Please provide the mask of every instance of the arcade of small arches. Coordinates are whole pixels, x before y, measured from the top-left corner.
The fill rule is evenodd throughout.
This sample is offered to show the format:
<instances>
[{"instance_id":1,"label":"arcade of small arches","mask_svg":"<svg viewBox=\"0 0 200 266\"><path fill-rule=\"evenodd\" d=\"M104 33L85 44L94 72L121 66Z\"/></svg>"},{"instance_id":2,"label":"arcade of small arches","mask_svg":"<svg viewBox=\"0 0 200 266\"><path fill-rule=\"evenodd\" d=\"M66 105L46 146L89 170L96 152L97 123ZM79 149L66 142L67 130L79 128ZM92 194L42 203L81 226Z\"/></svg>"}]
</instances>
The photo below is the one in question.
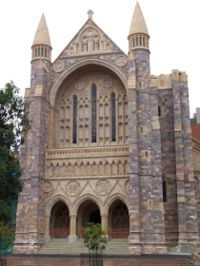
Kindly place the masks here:
<instances>
[{"instance_id":1,"label":"arcade of small arches","mask_svg":"<svg viewBox=\"0 0 200 266\"><path fill-rule=\"evenodd\" d=\"M75 214L69 205L67 205L65 201L61 199L59 199L55 202L50 211L50 215L47 222L48 223L46 235L51 238L67 238L70 240L75 240L82 237L84 232L84 227L89 223L97 223L101 224L108 234L109 238L127 238L129 234L129 214L127 206L121 199L117 198L109 205L106 207L99 206L99 203L96 203L93 199L87 198L79 204L76 209Z\"/></svg>"}]
</instances>

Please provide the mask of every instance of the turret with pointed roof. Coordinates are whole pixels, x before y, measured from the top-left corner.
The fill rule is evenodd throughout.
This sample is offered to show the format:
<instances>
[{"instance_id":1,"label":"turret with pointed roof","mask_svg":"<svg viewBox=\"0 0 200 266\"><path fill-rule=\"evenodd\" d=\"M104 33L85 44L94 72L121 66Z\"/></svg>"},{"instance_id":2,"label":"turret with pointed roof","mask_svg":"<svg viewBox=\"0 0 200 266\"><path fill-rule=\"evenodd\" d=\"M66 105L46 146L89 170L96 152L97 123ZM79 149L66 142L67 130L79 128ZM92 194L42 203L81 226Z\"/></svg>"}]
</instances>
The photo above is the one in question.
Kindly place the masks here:
<instances>
[{"instance_id":1,"label":"turret with pointed roof","mask_svg":"<svg viewBox=\"0 0 200 266\"><path fill-rule=\"evenodd\" d=\"M35 36L33 41L32 50L32 59L45 58L43 59L51 60L51 50L52 50L50 38L48 29L46 21L44 14L42 14Z\"/></svg>"},{"instance_id":2,"label":"turret with pointed roof","mask_svg":"<svg viewBox=\"0 0 200 266\"><path fill-rule=\"evenodd\" d=\"M128 36L129 42L129 50L136 49L145 49L149 50L149 35L145 20L141 9L139 4L137 1L135 8L132 19L129 34L129 38Z\"/></svg>"}]
</instances>

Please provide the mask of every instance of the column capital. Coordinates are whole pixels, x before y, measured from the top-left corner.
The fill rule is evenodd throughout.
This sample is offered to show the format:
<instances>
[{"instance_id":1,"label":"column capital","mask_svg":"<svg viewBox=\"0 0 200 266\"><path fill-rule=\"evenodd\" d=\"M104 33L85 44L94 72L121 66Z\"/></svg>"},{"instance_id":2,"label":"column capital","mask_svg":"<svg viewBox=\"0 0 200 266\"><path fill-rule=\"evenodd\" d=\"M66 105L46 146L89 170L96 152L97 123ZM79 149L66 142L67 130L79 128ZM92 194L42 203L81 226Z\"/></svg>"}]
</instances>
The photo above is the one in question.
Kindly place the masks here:
<instances>
[{"instance_id":1,"label":"column capital","mask_svg":"<svg viewBox=\"0 0 200 266\"><path fill-rule=\"evenodd\" d=\"M102 214L101 217L108 217L108 214Z\"/></svg>"},{"instance_id":2,"label":"column capital","mask_svg":"<svg viewBox=\"0 0 200 266\"><path fill-rule=\"evenodd\" d=\"M77 217L77 215L75 214L71 214L68 216L73 217Z\"/></svg>"}]
</instances>

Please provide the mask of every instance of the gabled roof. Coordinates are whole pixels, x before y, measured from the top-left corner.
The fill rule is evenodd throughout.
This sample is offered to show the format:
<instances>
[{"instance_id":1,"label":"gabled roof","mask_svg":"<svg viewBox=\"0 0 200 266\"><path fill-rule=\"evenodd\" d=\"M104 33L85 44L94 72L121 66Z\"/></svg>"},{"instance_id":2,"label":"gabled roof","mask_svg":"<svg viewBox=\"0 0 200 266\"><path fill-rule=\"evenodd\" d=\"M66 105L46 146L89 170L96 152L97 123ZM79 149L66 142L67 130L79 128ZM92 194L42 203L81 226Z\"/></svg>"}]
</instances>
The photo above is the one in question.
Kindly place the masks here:
<instances>
[{"instance_id":1,"label":"gabled roof","mask_svg":"<svg viewBox=\"0 0 200 266\"><path fill-rule=\"evenodd\" d=\"M193 137L198 140L200 141L200 124L192 124L191 127L192 133L192 137Z\"/></svg>"},{"instance_id":2,"label":"gabled roof","mask_svg":"<svg viewBox=\"0 0 200 266\"><path fill-rule=\"evenodd\" d=\"M55 61L59 58L62 57L88 55L96 54L107 53L117 52L125 54L114 42L110 39L98 25L93 21L92 16L89 16L88 20L85 23L74 37L64 49ZM93 38L100 39L100 49L98 50L89 51L84 54L85 53L81 51L82 48L80 47L81 43L85 40L90 33ZM90 40L89 35L88 37Z\"/></svg>"}]
</instances>

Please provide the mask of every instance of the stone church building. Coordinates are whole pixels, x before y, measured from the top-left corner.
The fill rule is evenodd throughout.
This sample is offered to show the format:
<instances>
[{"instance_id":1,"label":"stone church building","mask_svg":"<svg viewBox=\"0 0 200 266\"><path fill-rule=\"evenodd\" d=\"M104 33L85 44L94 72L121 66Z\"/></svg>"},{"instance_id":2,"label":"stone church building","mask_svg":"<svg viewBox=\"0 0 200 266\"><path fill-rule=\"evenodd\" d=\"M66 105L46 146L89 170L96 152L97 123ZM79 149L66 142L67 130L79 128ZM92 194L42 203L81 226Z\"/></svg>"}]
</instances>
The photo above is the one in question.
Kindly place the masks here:
<instances>
[{"instance_id":1,"label":"stone church building","mask_svg":"<svg viewBox=\"0 0 200 266\"><path fill-rule=\"evenodd\" d=\"M193 166L192 141L190 125L187 76L185 72L174 70L168 75L153 76L150 72L150 55L149 42L150 38L142 12L137 2L134 12L128 37L129 51L127 55L115 44L93 20L93 11L89 11L87 21L53 63L51 59L51 42L44 14L41 19L32 45L31 86L25 90L25 100L29 107L31 126L21 151L21 162L23 170L23 190L20 195L17 209L16 234L14 248L14 253L38 253L42 246L54 238L66 238L69 243L78 243L88 222L101 223L104 228L109 228L108 233L109 239L122 238L127 240L130 254L150 254L167 253L170 246L199 243L199 234L198 213Z\"/></svg>"}]
</instances>

